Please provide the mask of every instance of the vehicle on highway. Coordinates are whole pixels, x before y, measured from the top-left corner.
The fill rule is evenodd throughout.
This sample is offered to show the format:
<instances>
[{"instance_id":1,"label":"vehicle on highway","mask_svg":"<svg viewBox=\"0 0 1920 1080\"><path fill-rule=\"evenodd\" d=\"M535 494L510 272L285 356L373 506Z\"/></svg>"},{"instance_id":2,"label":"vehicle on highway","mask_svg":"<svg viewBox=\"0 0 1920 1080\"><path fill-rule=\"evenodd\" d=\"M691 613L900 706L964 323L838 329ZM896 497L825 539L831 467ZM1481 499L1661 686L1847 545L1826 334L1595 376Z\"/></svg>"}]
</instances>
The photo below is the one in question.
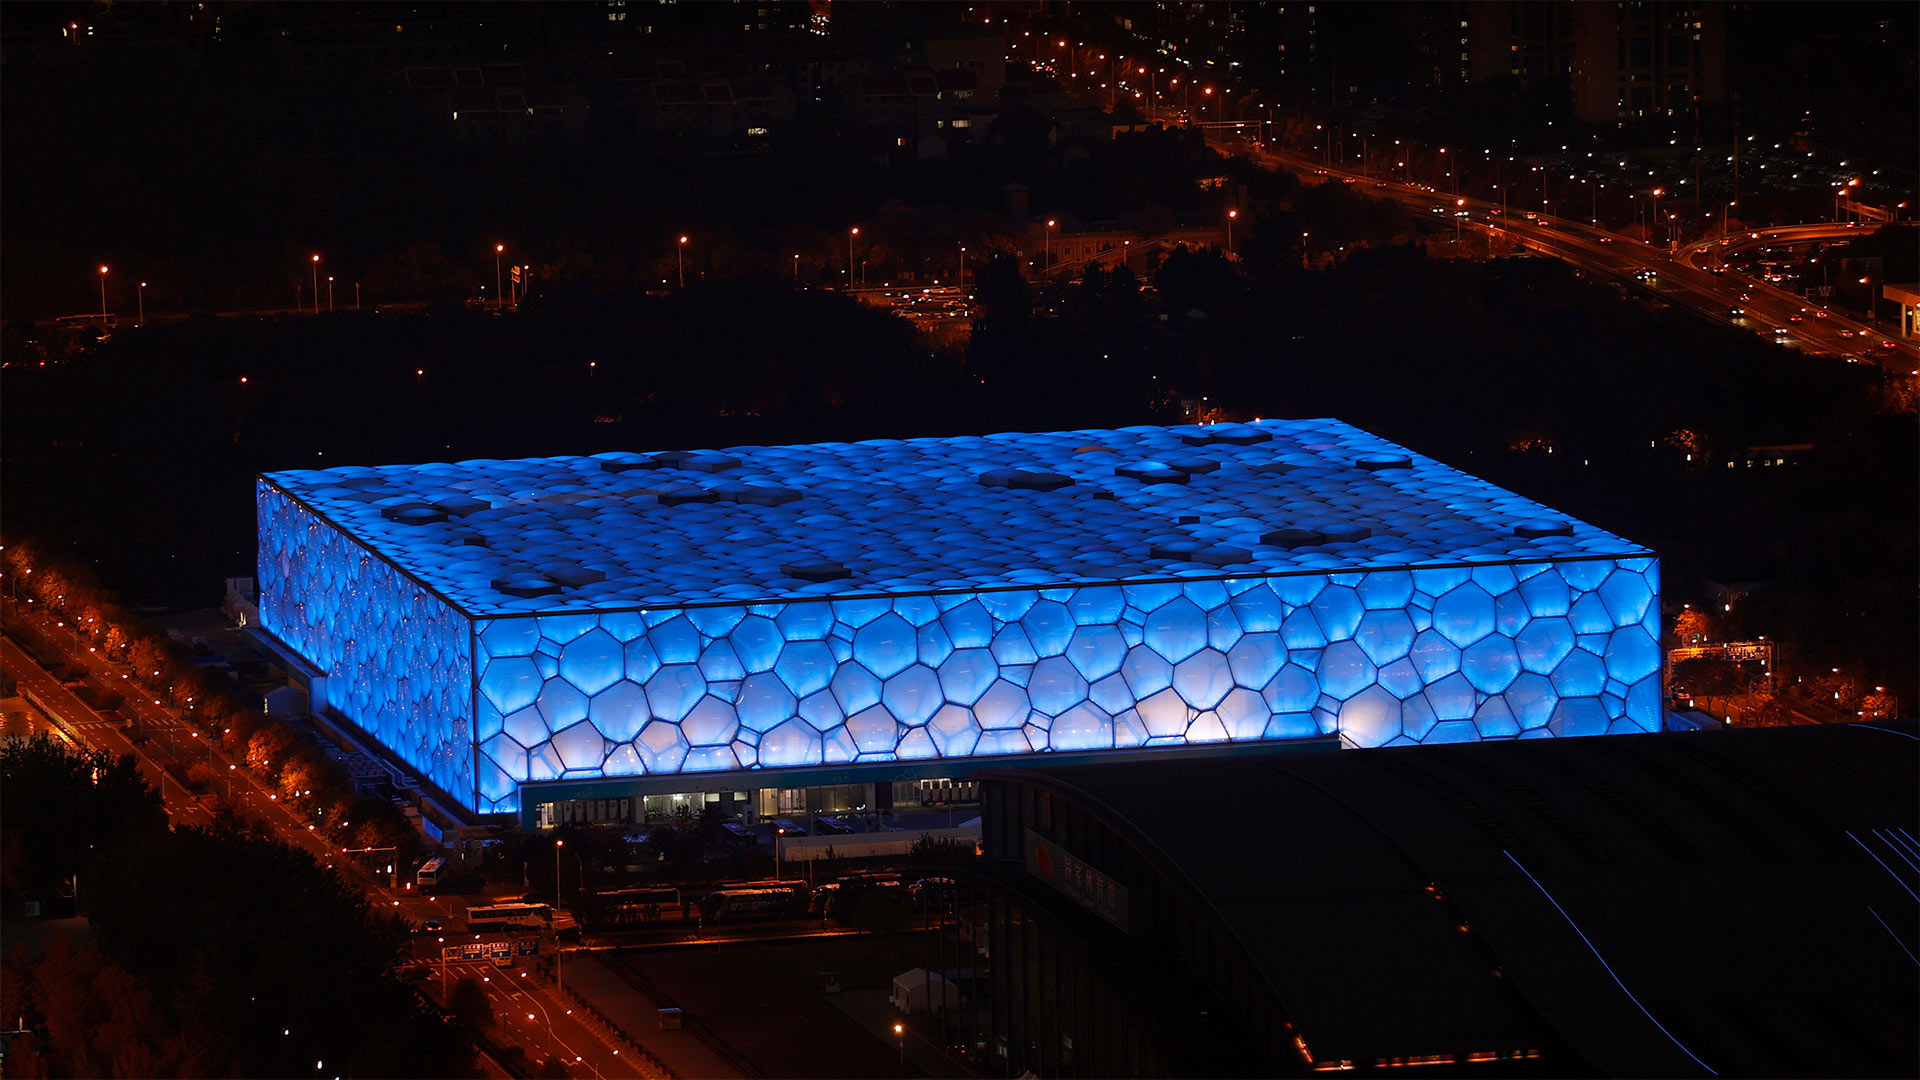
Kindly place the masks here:
<instances>
[{"instance_id":1,"label":"vehicle on highway","mask_svg":"<svg viewBox=\"0 0 1920 1080\"><path fill-rule=\"evenodd\" d=\"M1827 312L1823 309L1814 310L1814 317L1817 319L1825 319L1829 317Z\"/></svg>"},{"instance_id":2,"label":"vehicle on highway","mask_svg":"<svg viewBox=\"0 0 1920 1080\"><path fill-rule=\"evenodd\" d=\"M1739 301L1743 303L1752 302L1752 296L1748 293L1741 293L1738 297Z\"/></svg>"},{"instance_id":3,"label":"vehicle on highway","mask_svg":"<svg viewBox=\"0 0 1920 1080\"><path fill-rule=\"evenodd\" d=\"M437 886L445 867L445 859L441 857L433 857L420 866L416 873L416 883L419 888L426 889Z\"/></svg>"},{"instance_id":4,"label":"vehicle on highway","mask_svg":"<svg viewBox=\"0 0 1920 1080\"><path fill-rule=\"evenodd\" d=\"M1745 316L1746 312L1743 307L1736 306L1729 308L1728 312L1729 316L1735 318L1741 318Z\"/></svg>"},{"instance_id":5,"label":"vehicle on highway","mask_svg":"<svg viewBox=\"0 0 1920 1080\"><path fill-rule=\"evenodd\" d=\"M814 819L814 827L817 835L840 835L851 834L855 831L853 826L831 816L822 816Z\"/></svg>"},{"instance_id":6,"label":"vehicle on highway","mask_svg":"<svg viewBox=\"0 0 1920 1080\"><path fill-rule=\"evenodd\" d=\"M701 903L706 917L716 922L739 918L803 914L807 910L808 890L803 881L757 883L723 888L709 893Z\"/></svg>"},{"instance_id":7,"label":"vehicle on highway","mask_svg":"<svg viewBox=\"0 0 1920 1080\"><path fill-rule=\"evenodd\" d=\"M1634 273L1634 279L1643 283L1650 282L1656 279L1657 275L1651 268L1642 268Z\"/></svg>"},{"instance_id":8,"label":"vehicle on highway","mask_svg":"<svg viewBox=\"0 0 1920 1080\"><path fill-rule=\"evenodd\" d=\"M1787 321L1790 323L1799 323L1804 321L1804 316L1797 313L1787 315Z\"/></svg>"},{"instance_id":9,"label":"vehicle on highway","mask_svg":"<svg viewBox=\"0 0 1920 1080\"><path fill-rule=\"evenodd\" d=\"M659 920L662 912L680 907L680 890L669 887L630 887L602 891L590 895L581 906L582 920L595 928L616 927Z\"/></svg>"},{"instance_id":10,"label":"vehicle on highway","mask_svg":"<svg viewBox=\"0 0 1920 1080\"><path fill-rule=\"evenodd\" d=\"M469 930L474 932L509 927L533 927L551 924L553 915L551 906L543 903L510 903L469 908L467 912L467 925Z\"/></svg>"},{"instance_id":11,"label":"vehicle on highway","mask_svg":"<svg viewBox=\"0 0 1920 1080\"><path fill-rule=\"evenodd\" d=\"M1444 207L1439 206L1430 207L1430 213L1435 214L1443 214L1446 212Z\"/></svg>"},{"instance_id":12,"label":"vehicle on highway","mask_svg":"<svg viewBox=\"0 0 1920 1080\"><path fill-rule=\"evenodd\" d=\"M1598 242L1604 244L1609 244L1614 242L1612 237L1603 235L1598 238Z\"/></svg>"},{"instance_id":13,"label":"vehicle on highway","mask_svg":"<svg viewBox=\"0 0 1920 1080\"><path fill-rule=\"evenodd\" d=\"M444 929L442 922L437 918L428 918L415 926L414 933L420 935L434 935L441 934Z\"/></svg>"},{"instance_id":14,"label":"vehicle on highway","mask_svg":"<svg viewBox=\"0 0 1920 1080\"><path fill-rule=\"evenodd\" d=\"M1790 333L1786 327L1774 327L1771 332L1775 336L1784 336Z\"/></svg>"},{"instance_id":15,"label":"vehicle on highway","mask_svg":"<svg viewBox=\"0 0 1920 1080\"><path fill-rule=\"evenodd\" d=\"M1879 342L1880 347L1885 350L1893 350L1897 348L1897 343L1890 339L1884 339Z\"/></svg>"}]
</instances>

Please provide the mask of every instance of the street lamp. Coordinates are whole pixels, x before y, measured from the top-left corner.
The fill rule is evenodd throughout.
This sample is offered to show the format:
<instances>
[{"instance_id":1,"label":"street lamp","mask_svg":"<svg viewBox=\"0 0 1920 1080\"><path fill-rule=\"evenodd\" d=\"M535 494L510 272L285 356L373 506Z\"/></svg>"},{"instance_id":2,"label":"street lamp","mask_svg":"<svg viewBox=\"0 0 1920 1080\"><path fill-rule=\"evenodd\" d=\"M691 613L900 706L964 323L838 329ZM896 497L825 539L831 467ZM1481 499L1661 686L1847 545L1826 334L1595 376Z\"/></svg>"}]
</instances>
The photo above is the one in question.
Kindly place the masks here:
<instances>
[{"instance_id":1,"label":"street lamp","mask_svg":"<svg viewBox=\"0 0 1920 1080\"><path fill-rule=\"evenodd\" d=\"M564 839L556 838L555 845L555 859L556 911L559 907L561 900L560 854L564 844ZM562 986L562 958L556 933L555 954L555 977L556 987Z\"/></svg>"},{"instance_id":2,"label":"street lamp","mask_svg":"<svg viewBox=\"0 0 1920 1080\"><path fill-rule=\"evenodd\" d=\"M316 253L311 256L313 283L314 311L317 314L319 310L318 303L317 274L317 268L320 261L320 256Z\"/></svg>"},{"instance_id":3,"label":"street lamp","mask_svg":"<svg viewBox=\"0 0 1920 1080\"><path fill-rule=\"evenodd\" d=\"M328 279L329 285L327 309L330 313L333 309L333 288L334 276L329 275Z\"/></svg>"},{"instance_id":4,"label":"street lamp","mask_svg":"<svg viewBox=\"0 0 1920 1080\"><path fill-rule=\"evenodd\" d=\"M504 244L496 243L495 249L496 253L496 310L500 311L503 307L503 296L501 278L501 260L504 250Z\"/></svg>"},{"instance_id":5,"label":"street lamp","mask_svg":"<svg viewBox=\"0 0 1920 1080\"><path fill-rule=\"evenodd\" d=\"M794 283L797 289L799 284L800 256L797 253L792 256L792 262Z\"/></svg>"},{"instance_id":6,"label":"street lamp","mask_svg":"<svg viewBox=\"0 0 1920 1080\"><path fill-rule=\"evenodd\" d=\"M685 235L680 235L676 248L676 264L679 287L684 288L684 269L683 254L684 247L689 241L689 237Z\"/></svg>"},{"instance_id":7,"label":"street lamp","mask_svg":"<svg viewBox=\"0 0 1920 1080\"><path fill-rule=\"evenodd\" d=\"M1238 213L1237 209L1229 209L1227 216L1227 225L1226 229L1227 245L1227 250L1230 255L1233 250L1232 228L1233 222L1237 217Z\"/></svg>"},{"instance_id":8,"label":"street lamp","mask_svg":"<svg viewBox=\"0 0 1920 1080\"><path fill-rule=\"evenodd\" d=\"M148 284L144 281L138 282L138 301L139 321L138 325L144 327L144 289Z\"/></svg>"},{"instance_id":9,"label":"street lamp","mask_svg":"<svg viewBox=\"0 0 1920 1080\"><path fill-rule=\"evenodd\" d=\"M900 1023L894 1023L893 1028L899 1047L899 1059L900 1063L904 1064L904 1026Z\"/></svg>"},{"instance_id":10,"label":"street lamp","mask_svg":"<svg viewBox=\"0 0 1920 1080\"><path fill-rule=\"evenodd\" d=\"M1048 219L1043 234L1043 270L1050 270L1050 236L1057 223L1055 219Z\"/></svg>"},{"instance_id":11,"label":"street lamp","mask_svg":"<svg viewBox=\"0 0 1920 1080\"><path fill-rule=\"evenodd\" d=\"M965 277L966 261L965 257L967 250L966 246L960 244L959 249L960 266L959 275L959 287L964 290L965 282Z\"/></svg>"},{"instance_id":12,"label":"street lamp","mask_svg":"<svg viewBox=\"0 0 1920 1080\"><path fill-rule=\"evenodd\" d=\"M102 325L103 331L107 312L105 288L106 276L109 271L109 266L101 265L99 269L100 279L101 307Z\"/></svg>"},{"instance_id":13,"label":"street lamp","mask_svg":"<svg viewBox=\"0 0 1920 1080\"><path fill-rule=\"evenodd\" d=\"M853 252L854 238L858 236L860 232L859 227L855 226L850 228L848 243L848 290L852 290L854 278L854 256Z\"/></svg>"}]
</instances>

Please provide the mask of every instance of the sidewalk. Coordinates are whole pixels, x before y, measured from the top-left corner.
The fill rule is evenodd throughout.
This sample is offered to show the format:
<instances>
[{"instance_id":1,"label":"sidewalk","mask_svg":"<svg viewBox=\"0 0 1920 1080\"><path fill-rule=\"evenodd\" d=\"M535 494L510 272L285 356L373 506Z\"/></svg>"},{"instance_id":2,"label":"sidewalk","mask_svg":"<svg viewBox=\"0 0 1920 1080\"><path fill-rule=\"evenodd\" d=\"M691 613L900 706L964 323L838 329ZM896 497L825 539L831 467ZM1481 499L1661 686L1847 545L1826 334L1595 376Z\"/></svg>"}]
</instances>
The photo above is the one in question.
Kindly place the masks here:
<instances>
[{"instance_id":1,"label":"sidewalk","mask_svg":"<svg viewBox=\"0 0 1920 1080\"><path fill-rule=\"evenodd\" d=\"M564 971L564 986L591 1002L597 1012L634 1042L655 1056L683 1080L708 1080L712 1078L734 1079L743 1075L688 1030L660 1030L655 1003L595 958L571 953Z\"/></svg>"}]
</instances>

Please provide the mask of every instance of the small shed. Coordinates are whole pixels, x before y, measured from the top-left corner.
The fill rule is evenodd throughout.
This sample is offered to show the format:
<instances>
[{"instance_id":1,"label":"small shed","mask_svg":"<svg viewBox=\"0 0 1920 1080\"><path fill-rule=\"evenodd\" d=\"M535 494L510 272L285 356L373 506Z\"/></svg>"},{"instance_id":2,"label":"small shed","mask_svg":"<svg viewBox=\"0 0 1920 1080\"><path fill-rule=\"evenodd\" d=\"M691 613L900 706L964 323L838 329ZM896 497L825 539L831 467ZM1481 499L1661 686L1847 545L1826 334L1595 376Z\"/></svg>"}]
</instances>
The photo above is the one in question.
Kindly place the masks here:
<instances>
[{"instance_id":1,"label":"small shed","mask_svg":"<svg viewBox=\"0 0 1920 1080\"><path fill-rule=\"evenodd\" d=\"M936 972L923 968L916 968L894 977L890 1001L896 1009L907 1014L924 1012L937 1003L950 1007L960 1005L961 999L958 989Z\"/></svg>"}]
</instances>

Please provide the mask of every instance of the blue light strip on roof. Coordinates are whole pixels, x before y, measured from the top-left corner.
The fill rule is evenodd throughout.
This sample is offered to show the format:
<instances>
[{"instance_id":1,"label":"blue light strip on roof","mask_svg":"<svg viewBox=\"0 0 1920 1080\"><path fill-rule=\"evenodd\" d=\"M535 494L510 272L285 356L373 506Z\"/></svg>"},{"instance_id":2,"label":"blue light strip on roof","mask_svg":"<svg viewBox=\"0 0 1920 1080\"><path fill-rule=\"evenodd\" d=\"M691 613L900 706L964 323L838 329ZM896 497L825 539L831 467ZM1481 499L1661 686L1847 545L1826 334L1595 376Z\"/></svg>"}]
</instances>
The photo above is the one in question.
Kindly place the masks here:
<instances>
[{"instance_id":1,"label":"blue light strip on roof","mask_svg":"<svg viewBox=\"0 0 1920 1080\"><path fill-rule=\"evenodd\" d=\"M1503 852L1540 891L1566 920L1617 985L1645 1016L1678 1048L1710 1075L1719 1076L1718 1072L1703 1062L1654 1017L1641 1000L1629 989L1579 926L1546 888L1511 852L1503 849Z\"/></svg>"}]
</instances>

